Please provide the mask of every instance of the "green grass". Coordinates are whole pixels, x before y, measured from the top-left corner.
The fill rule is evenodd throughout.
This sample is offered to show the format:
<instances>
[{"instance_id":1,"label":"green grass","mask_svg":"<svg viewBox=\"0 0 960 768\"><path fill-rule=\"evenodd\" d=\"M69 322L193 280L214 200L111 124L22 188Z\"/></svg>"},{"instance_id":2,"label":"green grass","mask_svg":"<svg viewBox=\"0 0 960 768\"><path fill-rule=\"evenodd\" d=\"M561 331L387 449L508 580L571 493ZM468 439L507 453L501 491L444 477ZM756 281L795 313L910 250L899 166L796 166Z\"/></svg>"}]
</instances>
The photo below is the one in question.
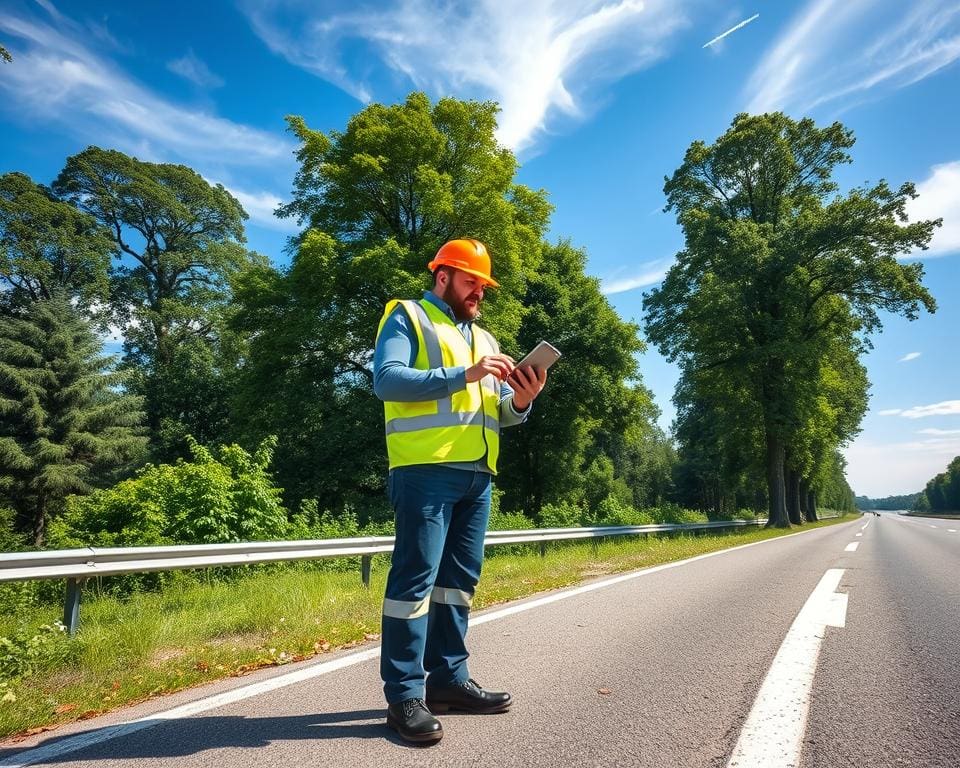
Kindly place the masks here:
<instances>
[{"instance_id":1,"label":"green grass","mask_svg":"<svg viewBox=\"0 0 960 768\"><path fill-rule=\"evenodd\" d=\"M306 564L250 573L230 582L209 582L183 577L161 592L141 594L121 600L109 597L87 599L81 607L81 628L75 640L59 639L69 657L51 653L52 662L26 677L0 684L0 737L49 728L59 723L91 717L117 707L228 676L244 675L259 667L281 665L377 639L387 562L380 556L375 561L369 590L362 587L358 571L343 573L320 571ZM550 544L543 558L532 548L505 547L505 553L489 550L474 606L478 609L540 592L571 586L602 575L638 569L774 537L799 530L740 529L726 533L640 538L617 538L597 542ZM28 629L57 620L60 608L52 606L32 612ZM23 617L0 617L0 637L24 628ZM804 526L803 530L850 520L851 516Z\"/></svg>"}]
</instances>

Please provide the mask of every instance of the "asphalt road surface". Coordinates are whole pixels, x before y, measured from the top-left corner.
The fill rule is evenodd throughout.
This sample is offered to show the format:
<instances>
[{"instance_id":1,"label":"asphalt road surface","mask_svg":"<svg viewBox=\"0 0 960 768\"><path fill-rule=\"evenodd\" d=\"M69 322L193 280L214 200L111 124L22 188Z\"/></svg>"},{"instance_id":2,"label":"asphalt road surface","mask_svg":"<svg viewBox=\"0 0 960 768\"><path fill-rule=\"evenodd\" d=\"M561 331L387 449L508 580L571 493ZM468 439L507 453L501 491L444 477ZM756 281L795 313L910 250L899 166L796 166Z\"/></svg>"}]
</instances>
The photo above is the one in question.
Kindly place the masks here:
<instances>
[{"instance_id":1,"label":"asphalt road surface","mask_svg":"<svg viewBox=\"0 0 960 768\"><path fill-rule=\"evenodd\" d=\"M444 715L444 740L431 747L408 747L385 727L376 645L180 693L0 748L0 765L217 767L270 766L699 766L823 768L901 766L959 768L960 754L960 521L907 519L884 514L600 581L476 614L470 635L472 675L485 687L510 689L516 700L510 712L491 716Z\"/></svg>"}]
</instances>

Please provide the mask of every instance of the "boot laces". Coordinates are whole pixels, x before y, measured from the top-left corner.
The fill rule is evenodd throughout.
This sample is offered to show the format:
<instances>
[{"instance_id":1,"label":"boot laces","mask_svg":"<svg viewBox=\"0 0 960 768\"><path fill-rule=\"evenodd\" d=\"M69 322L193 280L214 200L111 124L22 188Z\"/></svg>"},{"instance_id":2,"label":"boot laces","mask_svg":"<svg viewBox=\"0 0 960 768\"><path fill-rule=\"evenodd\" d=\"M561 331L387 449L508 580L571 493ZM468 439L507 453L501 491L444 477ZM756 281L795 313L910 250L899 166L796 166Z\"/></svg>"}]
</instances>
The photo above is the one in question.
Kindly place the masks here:
<instances>
[{"instance_id":1,"label":"boot laces","mask_svg":"<svg viewBox=\"0 0 960 768\"><path fill-rule=\"evenodd\" d=\"M413 699L405 700L403 703L403 713L405 718L409 718L419 710L426 710L426 708L424 700L420 698L415 698Z\"/></svg>"}]
</instances>

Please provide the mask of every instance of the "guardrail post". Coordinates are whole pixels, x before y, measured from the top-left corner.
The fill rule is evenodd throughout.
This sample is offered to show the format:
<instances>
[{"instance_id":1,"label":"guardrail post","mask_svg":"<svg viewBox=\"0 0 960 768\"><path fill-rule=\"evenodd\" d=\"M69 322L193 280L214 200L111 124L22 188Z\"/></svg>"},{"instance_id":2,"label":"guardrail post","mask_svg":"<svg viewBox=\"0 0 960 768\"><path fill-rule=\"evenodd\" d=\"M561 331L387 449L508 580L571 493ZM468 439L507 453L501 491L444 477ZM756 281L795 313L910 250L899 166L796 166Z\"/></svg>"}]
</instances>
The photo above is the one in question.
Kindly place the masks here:
<instances>
[{"instance_id":1,"label":"guardrail post","mask_svg":"<svg viewBox=\"0 0 960 768\"><path fill-rule=\"evenodd\" d=\"M540 541L539 546L539 550L541 558L546 556L547 541Z\"/></svg>"},{"instance_id":2,"label":"guardrail post","mask_svg":"<svg viewBox=\"0 0 960 768\"><path fill-rule=\"evenodd\" d=\"M361 557L361 574L363 585L367 588L369 588L370 584L372 557L371 555L365 555Z\"/></svg>"},{"instance_id":3,"label":"guardrail post","mask_svg":"<svg viewBox=\"0 0 960 768\"><path fill-rule=\"evenodd\" d=\"M70 637L75 636L79 620L79 612L82 584L84 580L80 578L67 578L66 582L66 586L63 623L67 627Z\"/></svg>"}]
</instances>

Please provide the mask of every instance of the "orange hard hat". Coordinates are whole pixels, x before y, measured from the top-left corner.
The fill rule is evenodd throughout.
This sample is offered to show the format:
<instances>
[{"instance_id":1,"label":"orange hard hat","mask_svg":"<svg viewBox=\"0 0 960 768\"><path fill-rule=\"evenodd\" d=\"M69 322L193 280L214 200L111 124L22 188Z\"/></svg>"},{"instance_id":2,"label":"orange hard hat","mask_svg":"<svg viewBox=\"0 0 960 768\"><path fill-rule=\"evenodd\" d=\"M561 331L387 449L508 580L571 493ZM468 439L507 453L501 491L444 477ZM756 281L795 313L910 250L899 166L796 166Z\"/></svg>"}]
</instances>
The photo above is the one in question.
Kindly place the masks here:
<instances>
[{"instance_id":1,"label":"orange hard hat","mask_svg":"<svg viewBox=\"0 0 960 768\"><path fill-rule=\"evenodd\" d=\"M471 239L456 239L447 242L439 249L434 258L428 265L428 269L432 272L441 266L448 266L465 272L483 279L487 285L498 289L499 285L491 276L491 260L484 244L477 240Z\"/></svg>"}]
</instances>

